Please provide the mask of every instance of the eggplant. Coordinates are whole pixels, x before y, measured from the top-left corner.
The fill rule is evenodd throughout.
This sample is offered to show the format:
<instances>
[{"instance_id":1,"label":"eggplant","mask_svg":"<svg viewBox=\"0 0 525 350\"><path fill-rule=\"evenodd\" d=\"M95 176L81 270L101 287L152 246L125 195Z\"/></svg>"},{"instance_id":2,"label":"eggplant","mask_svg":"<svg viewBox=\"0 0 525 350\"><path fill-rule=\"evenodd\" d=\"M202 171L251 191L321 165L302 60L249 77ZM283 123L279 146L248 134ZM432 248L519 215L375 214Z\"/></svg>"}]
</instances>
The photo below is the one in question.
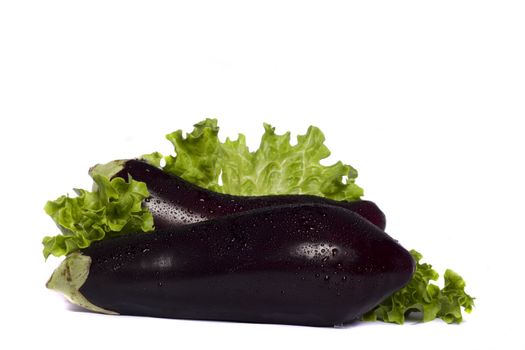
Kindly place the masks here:
<instances>
[{"instance_id":1,"label":"eggplant","mask_svg":"<svg viewBox=\"0 0 525 350\"><path fill-rule=\"evenodd\" d=\"M175 175L169 174L154 166L142 160L130 159L132 160L118 160L91 168L90 173L102 173L111 178L120 177L127 180L129 176L138 181L145 182L151 197L146 200L145 204L152 213L154 218L155 227L160 230L190 223L198 222L238 212L279 205L317 203L338 206L352 211L360 215L384 231L386 224L386 219L384 214L374 202L362 200L354 201L338 201L310 195L280 195L258 196L238 196L223 194L207 190L190 183Z\"/></svg>"},{"instance_id":2,"label":"eggplant","mask_svg":"<svg viewBox=\"0 0 525 350\"><path fill-rule=\"evenodd\" d=\"M408 251L386 233L357 214L341 207L319 204L291 204L247 211L188 225L147 233L137 233L97 242L85 249L69 255L55 271L47 284L48 288L62 291L70 300L90 310L108 313L186 319L215 320L319 326L333 326L345 324L359 317L409 282L414 271L414 261Z\"/></svg>"}]
</instances>

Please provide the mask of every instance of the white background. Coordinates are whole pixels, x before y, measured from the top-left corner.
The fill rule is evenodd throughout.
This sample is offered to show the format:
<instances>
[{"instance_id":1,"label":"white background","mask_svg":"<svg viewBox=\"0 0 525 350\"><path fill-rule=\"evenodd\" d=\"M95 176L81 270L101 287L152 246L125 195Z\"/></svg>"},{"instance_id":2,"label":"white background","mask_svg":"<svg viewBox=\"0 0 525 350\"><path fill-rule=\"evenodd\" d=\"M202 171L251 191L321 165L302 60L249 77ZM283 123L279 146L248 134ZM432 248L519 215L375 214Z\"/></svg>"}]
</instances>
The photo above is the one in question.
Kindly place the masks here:
<instances>
[{"instance_id":1,"label":"white background","mask_svg":"<svg viewBox=\"0 0 525 350\"><path fill-rule=\"evenodd\" d=\"M494 349L525 348L522 319L523 303L524 128L521 122L525 115L525 4L521 1L260 1L189 1L184 4L171 1L19 1L0 1L0 27L1 207L0 299L2 326L0 348L132 348L151 349L226 348L230 349L313 348ZM359 169L358 183L366 190L365 198L377 202L388 216L387 231L408 248L417 248L441 273L449 266L465 276L468 292L477 297L475 310L459 327L438 321L400 326L378 323L362 323L338 329L104 316L71 310L61 296L45 289L43 285L60 260L52 258L45 262L41 254L41 237L58 232L42 209L45 202L78 187L89 188L88 168L95 163L134 156L157 150L168 153L172 150L163 135L177 129L191 130L191 125L207 117L218 117L222 138L245 132L252 147L256 147L265 121L275 125L278 132L304 133L310 124L320 126L333 153L327 164L341 159Z\"/></svg>"}]
</instances>

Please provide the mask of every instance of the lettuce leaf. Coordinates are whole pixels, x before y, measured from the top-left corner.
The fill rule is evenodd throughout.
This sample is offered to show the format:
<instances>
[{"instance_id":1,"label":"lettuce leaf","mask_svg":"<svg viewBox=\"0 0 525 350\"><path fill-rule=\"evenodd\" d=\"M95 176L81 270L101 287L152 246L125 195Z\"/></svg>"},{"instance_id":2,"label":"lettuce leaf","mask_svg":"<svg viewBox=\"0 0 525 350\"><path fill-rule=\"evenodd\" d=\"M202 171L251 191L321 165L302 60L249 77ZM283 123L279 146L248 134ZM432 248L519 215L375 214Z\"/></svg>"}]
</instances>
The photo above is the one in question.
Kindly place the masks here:
<instances>
[{"instance_id":1,"label":"lettuce leaf","mask_svg":"<svg viewBox=\"0 0 525 350\"><path fill-rule=\"evenodd\" d=\"M280 135L276 134L274 128L268 124L264 124L264 132L258 150L249 152L244 135L239 134L237 140L227 138L225 142L221 142L218 136L219 130L216 119L207 119L195 125L193 131L184 137L182 129L167 135L167 139L173 144L176 156L167 156L164 171L177 175L194 184L215 191L235 195L307 194L321 196L337 200L359 200L363 193L363 189L354 183L358 173L354 168L341 162L327 166L321 165L321 161L329 156L330 152L324 143L325 137L318 127L310 126L305 134L297 136L297 144L292 146L290 142L290 132Z\"/></svg>"},{"instance_id":2,"label":"lettuce leaf","mask_svg":"<svg viewBox=\"0 0 525 350\"><path fill-rule=\"evenodd\" d=\"M44 246L43 252L45 259L50 255L59 256L66 255L79 249L88 247L91 243L106 238L134 232L148 232L153 230L153 216L147 209L142 207L142 201L149 196L145 183L136 181L131 178L127 181L121 178L117 178L110 180L106 177L96 174L92 176L95 184L95 190L91 192L81 189L75 189L77 197L62 196L53 201L48 201L43 210L55 221L62 233L55 236L45 236L42 242Z\"/></svg>"},{"instance_id":3,"label":"lettuce leaf","mask_svg":"<svg viewBox=\"0 0 525 350\"><path fill-rule=\"evenodd\" d=\"M439 275L430 264L424 263L420 263L423 255L412 249L410 252L416 262L416 270L410 282L404 287L390 296L362 317L363 320L372 321L380 320L392 323L403 324L406 317L415 312L419 312L424 323L435 319L440 318L447 323L460 323L462 319L461 307L469 314L474 306L474 299L465 292L465 283L461 276L449 269L445 270L444 279L445 285L442 290L436 285L429 282L438 280Z\"/></svg>"}]
</instances>

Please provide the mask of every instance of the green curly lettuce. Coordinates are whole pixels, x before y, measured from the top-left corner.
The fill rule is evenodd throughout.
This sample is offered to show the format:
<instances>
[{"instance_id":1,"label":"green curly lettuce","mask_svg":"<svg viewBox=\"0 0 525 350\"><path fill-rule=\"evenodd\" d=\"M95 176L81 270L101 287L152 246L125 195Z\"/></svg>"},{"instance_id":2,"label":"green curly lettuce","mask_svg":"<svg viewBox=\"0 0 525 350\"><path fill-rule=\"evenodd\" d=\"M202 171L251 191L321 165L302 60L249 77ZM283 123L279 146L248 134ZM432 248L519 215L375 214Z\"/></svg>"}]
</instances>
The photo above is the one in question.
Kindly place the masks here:
<instances>
[{"instance_id":1,"label":"green curly lettuce","mask_svg":"<svg viewBox=\"0 0 525 350\"><path fill-rule=\"evenodd\" d=\"M419 312L422 316L423 323L439 318L448 323L460 323L462 319L461 307L469 314L474 306L474 299L465 292L465 283L461 276L448 268L445 272L444 277L445 287L442 289L429 281L437 281L439 274L434 270L430 264L424 263L420 263L423 255L414 250L409 251L416 262L416 270L411 280L407 285L390 296L389 297L363 316L363 320L372 321L381 320L385 322L403 324L407 316L414 312Z\"/></svg>"},{"instance_id":2,"label":"green curly lettuce","mask_svg":"<svg viewBox=\"0 0 525 350\"><path fill-rule=\"evenodd\" d=\"M45 259L50 255L59 256L66 255L79 249L88 247L92 242L133 232L148 232L153 230L153 217L150 211L142 207L142 201L149 196L145 183L136 181L131 178L127 181L121 178L115 178L111 180L104 176L93 174L93 178L95 185L92 192L81 189L75 189L77 197L62 196L53 201L48 201L43 210L53 219L61 231L60 235L44 237L43 242L44 247L43 252Z\"/></svg>"},{"instance_id":3,"label":"green curly lettuce","mask_svg":"<svg viewBox=\"0 0 525 350\"><path fill-rule=\"evenodd\" d=\"M216 119L207 119L195 125L193 131L184 136L181 129L166 136L173 145L177 156L167 156L164 171L177 175L188 181L205 188L218 192L236 195L304 194L321 196L337 200L359 200L364 190L354 183L358 172L352 167L339 162L325 167L319 162L329 156L330 152L324 143L325 137L318 127L310 126L305 134L297 136L297 145L290 145L290 132L278 135L272 126L264 123L264 132L258 150L249 152L244 135L239 134L237 140L227 138L225 142L221 142L218 136L219 130Z\"/></svg>"}]
</instances>

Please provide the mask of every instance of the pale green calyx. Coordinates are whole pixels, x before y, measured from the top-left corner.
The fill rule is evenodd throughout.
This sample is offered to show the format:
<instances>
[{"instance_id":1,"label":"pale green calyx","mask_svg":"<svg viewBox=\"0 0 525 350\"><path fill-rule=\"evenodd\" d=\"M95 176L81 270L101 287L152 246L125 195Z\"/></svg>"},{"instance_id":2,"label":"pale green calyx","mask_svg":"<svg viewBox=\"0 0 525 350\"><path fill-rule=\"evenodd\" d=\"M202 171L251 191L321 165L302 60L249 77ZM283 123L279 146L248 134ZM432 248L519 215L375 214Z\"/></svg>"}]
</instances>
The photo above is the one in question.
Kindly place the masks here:
<instances>
[{"instance_id":1,"label":"pale green calyx","mask_svg":"<svg viewBox=\"0 0 525 350\"><path fill-rule=\"evenodd\" d=\"M124 165L127 160L116 160L103 164L97 164L89 169L89 175L93 177L95 175L101 175L105 177L110 179L124 168Z\"/></svg>"},{"instance_id":2,"label":"pale green calyx","mask_svg":"<svg viewBox=\"0 0 525 350\"><path fill-rule=\"evenodd\" d=\"M91 263L91 258L78 252L76 252L69 255L57 268L53 273L46 285L47 288L60 292L72 303L91 311L108 314L118 314L116 312L99 307L93 304L82 295L79 290L85 282L89 274L89 270Z\"/></svg>"}]
</instances>

